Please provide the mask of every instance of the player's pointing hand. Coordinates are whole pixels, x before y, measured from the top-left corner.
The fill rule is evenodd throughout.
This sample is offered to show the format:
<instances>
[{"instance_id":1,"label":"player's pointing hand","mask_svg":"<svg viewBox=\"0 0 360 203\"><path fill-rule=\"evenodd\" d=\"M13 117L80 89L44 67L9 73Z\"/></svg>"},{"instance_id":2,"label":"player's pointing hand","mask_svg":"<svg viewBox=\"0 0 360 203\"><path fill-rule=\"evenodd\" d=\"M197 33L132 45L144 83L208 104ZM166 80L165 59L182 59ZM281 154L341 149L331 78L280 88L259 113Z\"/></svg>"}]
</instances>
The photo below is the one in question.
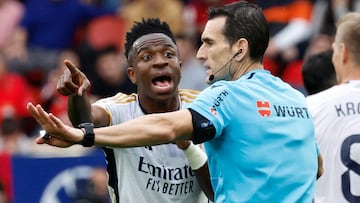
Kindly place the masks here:
<instances>
[{"instance_id":1,"label":"player's pointing hand","mask_svg":"<svg viewBox=\"0 0 360 203\"><path fill-rule=\"evenodd\" d=\"M85 91L91 86L90 82L84 73L79 70L75 65L68 60L65 60L64 62L68 69L66 69L62 75L60 77L57 84L57 88L58 92L65 96L75 95L82 96Z\"/></svg>"}]
</instances>

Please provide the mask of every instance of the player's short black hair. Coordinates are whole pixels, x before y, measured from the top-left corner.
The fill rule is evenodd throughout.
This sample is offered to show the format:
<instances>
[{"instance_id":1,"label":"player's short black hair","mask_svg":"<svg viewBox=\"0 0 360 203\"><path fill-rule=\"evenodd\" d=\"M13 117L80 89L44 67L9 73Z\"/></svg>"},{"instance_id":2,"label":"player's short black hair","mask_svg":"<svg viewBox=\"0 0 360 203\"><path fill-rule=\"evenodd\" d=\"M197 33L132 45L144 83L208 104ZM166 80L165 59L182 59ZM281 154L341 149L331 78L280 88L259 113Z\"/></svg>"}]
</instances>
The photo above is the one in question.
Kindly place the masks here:
<instances>
[{"instance_id":1,"label":"player's short black hair","mask_svg":"<svg viewBox=\"0 0 360 203\"><path fill-rule=\"evenodd\" d=\"M171 38L172 41L176 44L174 35L173 34L170 29L169 25L165 22L161 22L160 19L156 18L151 18L145 19L143 18L141 22L134 22L134 24L130 31L126 33L125 52L126 59L128 56L134 42L135 41L139 38L145 35L153 33L162 33L166 35Z\"/></svg>"},{"instance_id":2,"label":"player's short black hair","mask_svg":"<svg viewBox=\"0 0 360 203\"><path fill-rule=\"evenodd\" d=\"M331 87L337 83L335 70L334 66L332 62L332 57L333 51L331 49L326 51L315 54L308 57L304 62L302 66L302 74L303 78L304 86L308 94L309 95L317 93Z\"/></svg>"}]
</instances>

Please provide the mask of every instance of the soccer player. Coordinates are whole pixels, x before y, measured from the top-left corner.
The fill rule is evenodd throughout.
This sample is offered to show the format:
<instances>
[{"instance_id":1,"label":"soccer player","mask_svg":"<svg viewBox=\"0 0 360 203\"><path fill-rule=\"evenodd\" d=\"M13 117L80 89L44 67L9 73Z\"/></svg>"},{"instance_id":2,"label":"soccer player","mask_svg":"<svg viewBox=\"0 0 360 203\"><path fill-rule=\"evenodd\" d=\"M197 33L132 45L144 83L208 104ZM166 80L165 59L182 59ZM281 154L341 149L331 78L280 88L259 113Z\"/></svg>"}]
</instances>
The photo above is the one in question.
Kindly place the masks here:
<instances>
[{"instance_id":1,"label":"soccer player","mask_svg":"<svg viewBox=\"0 0 360 203\"><path fill-rule=\"evenodd\" d=\"M144 19L140 22L136 22L130 32L126 34L125 54L129 63L128 74L131 81L137 85L137 94L127 94L119 93L114 96L98 100L91 105L88 96L85 92L90 86L88 78L69 61L64 61L68 68L58 81L57 89L62 94L68 96L68 115L74 126L84 122L91 122L96 126L106 126L119 124L143 115L157 113L175 111L183 108L197 96L198 92L190 90L179 90L178 85L181 77L180 72L181 64L175 39L169 28L168 24L157 19ZM190 164L184 152L174 144L169 144L137 147L125 149L109 145L103 147L107 162L107 171L109 175L109 192L113 202L155 202L159 203L176 202L180 203L207 202L207 198L202 192L194 171L204 166L206 170L206 155L197 147L188 143L179 143L179 147L185 150L186 154L195 156L194 164ZM137 138L140 134L133 132L132 136ZM89 142L84 142L83 146L89 146ZM200 159L196 158L199 154Z\"/></svg>"},{"instance_id":2,"label":"soccer player","mask_svg":"<svg viewBox=\"0 0 360 203\"><path fill-rule=\"evenodd\" d=\"M184 109L172 112L152 114L140 117L118 125L94 129L90 127L81 129L73 128L65 125L53 115L46 112L38 105L29 104L28 108L32 115L43 128L51 135L50 139L39 138L35 141L39 144L44 143L55 146L60 146L65 142L79 143L84 141L90 145L126 147L154 145L190 139L197 143L204 143L207 155L212 187L214 191L214 202L311 202L313 197L318 166L316 145L314 134L314 124L308 111L304 95L279 79L263 68L262 61L269 39L269 31L267 22L260 8L243 0L222 7L214 8L209 11L209 18L201 37L203 42L197 53L197 57L203 61L204 66L208 68L207 81L212 85L200 93L197 98ZM161 82L163 87L166 82Z\"/></svg>"},{"instance_id":3,"label":"soccer player","mask_svg":"<svg viewBox=\"0 0 360 203\"><path fill-rule=\"evenodd\" d=\"M307 103L315 124L315 130L316 140L323 159L324 174L318 180L316 186L315 199L315 203L360 202L360 144L360 59L360 13L348 13L337 22L337 29L334 42L332 46L333 50L332 61L334 65L338 84L330 88L307 97Z\"/></svg>"}]
</instances>

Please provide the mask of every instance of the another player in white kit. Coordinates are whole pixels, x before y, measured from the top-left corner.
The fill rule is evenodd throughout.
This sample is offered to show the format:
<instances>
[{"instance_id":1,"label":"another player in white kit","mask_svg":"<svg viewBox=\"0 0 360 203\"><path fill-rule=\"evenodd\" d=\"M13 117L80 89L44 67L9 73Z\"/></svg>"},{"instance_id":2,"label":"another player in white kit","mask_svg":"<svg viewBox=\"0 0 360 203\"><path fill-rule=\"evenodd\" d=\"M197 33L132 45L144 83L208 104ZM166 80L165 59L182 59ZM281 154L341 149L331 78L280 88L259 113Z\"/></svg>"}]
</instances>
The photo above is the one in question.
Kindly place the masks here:
<instances>
[{"instance_id":1,"label":"another player in white kit","mask_svg":"<svg viewBox=\"0 0 360 203\"><path fill-rule=\"evenodd\" d=\"M120 202L198 202L199 196L201 190L199 186L194 173L191 168L183 151L174 144L166 144L162 145L144 147L128 148L104 147L110 176L111 191L110 194L114 197L119 197ZM94 104L102 108L108 112L112 124L118 124L135 118L144 115L139 102L139 98L137 94L127 95L120 93L113 97L100 100ZM187 90L180 90L179 94L180 108L183 108L186 104L194 99L198 92Z\"/></svg>"},{"instance_id":2,"label":"another player in white kit","mask_svg":"<svg viewBox=\"0 0 360 203\"><path fill-rule=\"evenodd\" d=\"M178 52L174 37L166 23L156 19L145 19L141 22L136 22L130 32L126 34L125 54L129 62L128 75L132 82L137 85L137 93L128 95L120 93L108 98L104 98L91 105L86 94L81 94L91 85L86 76L69 62L65 62L69 69L65 71L58 83L58 91L64 95L69 95L68 111L70 119L75 126L85 122L93 122L95 126L106 126L119 124L147 114L174 111L183 108L197 96L198 92L190 90L178 90L178 85L181 77L180 72L181 63L178 57ZM183 203L204 202L208 201L201 189L193 170L199 169L206 161L206 154L200 150L202 159L196 168L190 164L184 152L175 143L153 146L129 148L118 148L114 146L103 146L106 156L109 179L109 191L112 202L131 203L147 202L166 203ZM86 140L82 145L89 146ZM139 136L133 133L134 137ZM75 143L66 143L70 145Z\"/></svg>"},{"instance_id":3,"label":"another player in white kit","mask_svg":"<svg viewBox=\"0 0 360 203\"><path fill-rule=\"evenodd\" d=\"M315 197L315 203L322 203L360 202L360 39L360 13L349 13L339 20L337 24L337 31L333 47L334 52L332 57L339 85L333 87L313 95L307 97L308 106L315 123L316 138L320 152L323 158L323 163L324 173L317 181Z\"/></svg>"}]
</instances>

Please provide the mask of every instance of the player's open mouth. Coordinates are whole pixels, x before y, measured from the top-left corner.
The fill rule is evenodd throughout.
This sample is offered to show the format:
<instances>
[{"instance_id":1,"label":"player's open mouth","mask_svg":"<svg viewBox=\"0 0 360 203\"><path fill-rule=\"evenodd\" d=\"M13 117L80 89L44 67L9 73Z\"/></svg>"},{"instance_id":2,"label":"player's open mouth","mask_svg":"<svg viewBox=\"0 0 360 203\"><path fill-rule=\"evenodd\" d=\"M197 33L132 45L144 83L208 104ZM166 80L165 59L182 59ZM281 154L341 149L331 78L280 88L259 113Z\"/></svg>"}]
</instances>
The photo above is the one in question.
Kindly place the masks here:
<instances>
[{"instance_id":1,"label":"player's open mouth","mask_svg":"<svg viewBox=\"0 0 360 203\"><path fill-rule=\"evenodd\" d=\"M155 86L163 88L166 87L170 87L171 79L171 77L163 75L164 76L160 76L153 79L152 82L154 85Z\"/></svg>"}]
</instances>

